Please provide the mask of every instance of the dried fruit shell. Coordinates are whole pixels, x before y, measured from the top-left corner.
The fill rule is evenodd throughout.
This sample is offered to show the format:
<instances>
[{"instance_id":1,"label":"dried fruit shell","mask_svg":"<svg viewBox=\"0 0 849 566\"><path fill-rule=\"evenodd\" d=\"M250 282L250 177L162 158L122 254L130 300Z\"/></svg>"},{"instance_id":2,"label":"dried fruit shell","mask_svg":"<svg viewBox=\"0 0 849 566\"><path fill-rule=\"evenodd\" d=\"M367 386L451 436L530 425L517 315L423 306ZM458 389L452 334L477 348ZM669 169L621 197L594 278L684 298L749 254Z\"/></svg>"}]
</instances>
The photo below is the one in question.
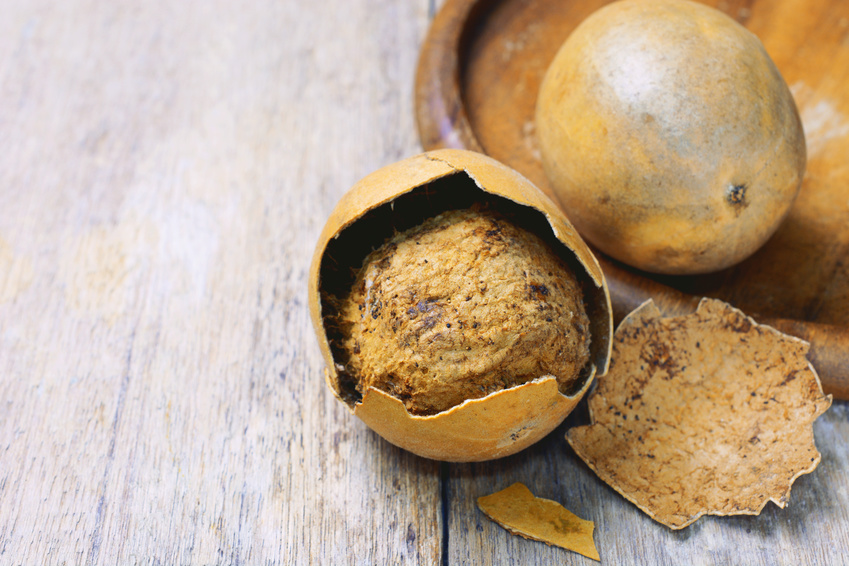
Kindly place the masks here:
<instances>
[{"instance_id":1,"label":"dried fruit shell","mask_svg":"<svg viewBox=\"0 0 849 566\"><path fill-rule=\"evenodd\" d=\"M799 476L813 471L821 459L814 442L813 423L831 405L831 396L823 393L818 375L805 357L810 344L757 322L720 300L704 298L693 314L665 317L650 299L625 318L615 332L613 367L588 397L591 424L571 429L566 437L576 452L599 477L657 521L673 529L682 529L706 514L719 515L759 514L769 500L784 508L792 485Z\"/></svg>"},{"instance_id":2,"label":"dried fruit shell","mask_svg":"<svg viewBox=\"0 0 849 566\"><path fill-rule=\"evenodd\" d=\"M337 204L320 236L310 268L309 299L311 316L326 365L325 378L329 387L362 421L390 442L424 457L449 461L479 461L510 455L537 441L562 422L587 390L595 373L605 374L609 363L612 329L610 301L604 277L596 259L559 208L522 175L492 159L474 152L446 149L422 154L385 167L360 180ZM511 208L533 225L533 231L552 237L563 246L562 255L572 266L583 285L585 306L590 320L590 358L572 392L561 394L554 376L542 376L528 383L465 402L433 416L410 415L401 401L375 388L368 389L361 398L345 380L333 352L324 319L327 307L322 298L323 290L346 285L346 277L374 245L378 245L402 224L413 225L444 210L468 206L478 202L495 202Z\"/></svg>"}]
</instances>

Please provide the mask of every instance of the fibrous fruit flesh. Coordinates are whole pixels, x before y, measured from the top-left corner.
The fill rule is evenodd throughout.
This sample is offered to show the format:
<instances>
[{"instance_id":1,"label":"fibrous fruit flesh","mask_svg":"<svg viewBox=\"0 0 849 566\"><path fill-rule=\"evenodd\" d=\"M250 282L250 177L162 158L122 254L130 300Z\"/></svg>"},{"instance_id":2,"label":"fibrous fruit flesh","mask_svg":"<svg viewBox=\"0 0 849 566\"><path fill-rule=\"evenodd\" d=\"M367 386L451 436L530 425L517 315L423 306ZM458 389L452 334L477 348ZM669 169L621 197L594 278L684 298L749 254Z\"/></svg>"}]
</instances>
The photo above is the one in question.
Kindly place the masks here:
<instances>
[{"instance_id":1,"label":"fibrous fruit flesh","mask_svg":"<svg viewBox=\"0 0 849 566\"><path fill-rule=\"evenodd\" d=\"M547 375L555 375L563 392L568 391L589 359L589 324L579 283L567 265L541 238L514 225L505 217L485 209L450 210L395 236L367 257L350 294L340 304L339 324L348 358L347 370L355 377L360 394L374 386L402 400L411 414L434 414L470 400Z\"/></svg>"}]
</instances>

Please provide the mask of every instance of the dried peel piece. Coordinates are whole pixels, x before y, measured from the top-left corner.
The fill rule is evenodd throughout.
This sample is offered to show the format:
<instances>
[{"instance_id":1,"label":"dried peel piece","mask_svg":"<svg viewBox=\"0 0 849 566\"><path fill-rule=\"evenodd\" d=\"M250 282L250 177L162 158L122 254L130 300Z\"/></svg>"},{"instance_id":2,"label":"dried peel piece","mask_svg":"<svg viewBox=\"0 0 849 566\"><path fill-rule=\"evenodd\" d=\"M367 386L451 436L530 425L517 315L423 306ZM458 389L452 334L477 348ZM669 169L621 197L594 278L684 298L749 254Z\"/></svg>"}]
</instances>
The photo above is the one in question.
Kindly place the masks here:
<instances>
[{"instance_id":1,"label":"dried peel piece","mask_svg":"<svg viewBox=\"0 0 849 566\"><path fill-rule=\"evenodd\" d=\"M611 369L588 398L592 424L571 429L566 438L581 458L608 484L658 522L676 530L687 526L703 515L759 514L769 499L783 509L795 478L813 471L821 460L813 438L813 421L831 405L831 396L824 395L819 379L805 357L810 344L760 324L720 300L703 299L693 315L665 318L649 300L624 320L615 333Z\"/></svg>"},{"instance_id":2,"label":"dried peel piece","mask_svg":"<svg viewBox=\"0 0 849 566\"><path fill-rule=\"evenodd\" d=\"M516 483L496 493L478 498L478 506L489 518L502 526L512 534L558 546L578 553L589 558L600 561L600 557L593 541L594 522L581 519L554 501L535 497L527 487L520 483Z\"/></svg>"}]
</instances>

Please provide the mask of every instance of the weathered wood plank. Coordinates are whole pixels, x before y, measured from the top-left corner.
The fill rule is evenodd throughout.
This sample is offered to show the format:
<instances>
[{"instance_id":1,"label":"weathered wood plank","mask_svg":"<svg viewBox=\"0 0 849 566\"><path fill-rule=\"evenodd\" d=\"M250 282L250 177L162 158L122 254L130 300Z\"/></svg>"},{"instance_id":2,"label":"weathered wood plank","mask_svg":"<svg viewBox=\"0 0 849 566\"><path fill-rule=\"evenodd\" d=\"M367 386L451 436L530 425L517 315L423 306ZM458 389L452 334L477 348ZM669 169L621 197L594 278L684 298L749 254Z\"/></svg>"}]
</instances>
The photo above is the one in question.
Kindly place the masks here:
<instances>
[{"instance_id":1,"label":"weathered wood plank","mask_svg":"<svg viewBox=\"0 0 849 566\"><path fill-rule=\"evenodd\" d=\"M815 427L823 461L816 473L798 480L787 510L769 506L761 517L707 518L676 534L652 522L601 482L572 455L560 428L539 445L514 457L487 464L442 466L404 453L376 437L334 400L321 382L322 365L306 311L306 269L317 234L335 202L351 184L377 167L418 151L412 111L412 77L430 10L442 2L387 0L344 2L95 2L37 2L0 1L0 305L0 563L134 564L246 563L275 564L434 564L442 561L442 495L448 495L448 563L591 563L580 556L508 535L476 510L475 498L519 481L598 524L596 540L605 563L840 564L849 553L849 436L847 403L836 403Z\"/></svg>"},{"instance_id":2,"label":"weathered wood plank","mask_svg":"<svg viewBox=\"0 0 849 566\"><path fill-rule=\"evenodd\" d=\"M306 270L318 232L338 197L356 180L381 165L417 151L412 108L412 80L419 44L428 22L428 2L104 2L77 0L70 2L3 2L0 14L0 323L0 563L141 563L435 563L441 551L439 466L391 448L350 415L327 391L306 307Z\"/></svg>"}]
</instances>

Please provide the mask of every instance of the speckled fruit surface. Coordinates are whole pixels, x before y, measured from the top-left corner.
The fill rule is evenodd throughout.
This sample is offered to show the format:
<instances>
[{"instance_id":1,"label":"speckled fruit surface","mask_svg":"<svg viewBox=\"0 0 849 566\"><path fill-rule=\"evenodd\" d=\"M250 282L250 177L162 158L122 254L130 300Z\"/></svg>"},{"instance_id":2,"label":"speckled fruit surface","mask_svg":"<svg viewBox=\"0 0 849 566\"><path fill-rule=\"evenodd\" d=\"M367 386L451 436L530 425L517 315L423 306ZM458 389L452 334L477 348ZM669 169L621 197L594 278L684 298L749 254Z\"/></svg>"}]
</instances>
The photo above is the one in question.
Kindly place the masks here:
<instances>
[{"instance_id":1,"label":"speckled fruit surface","mask_svg":"<svg viewBox=\"0 0 849 566\"><path fill-rule=\"evenodd\" d=\"M570 219L586 239L606 253L633 266L652 272L678 274L716 271L742 261L765 243L788 213L801 185L806 159L804 135L792 94L757 37L726 15L705 5L683 0L626 0L605 6L583 21L566 40L549 67L541 86L536 111L536 125L543 165L555 192Z\"/></svg>"}]
</instances>

